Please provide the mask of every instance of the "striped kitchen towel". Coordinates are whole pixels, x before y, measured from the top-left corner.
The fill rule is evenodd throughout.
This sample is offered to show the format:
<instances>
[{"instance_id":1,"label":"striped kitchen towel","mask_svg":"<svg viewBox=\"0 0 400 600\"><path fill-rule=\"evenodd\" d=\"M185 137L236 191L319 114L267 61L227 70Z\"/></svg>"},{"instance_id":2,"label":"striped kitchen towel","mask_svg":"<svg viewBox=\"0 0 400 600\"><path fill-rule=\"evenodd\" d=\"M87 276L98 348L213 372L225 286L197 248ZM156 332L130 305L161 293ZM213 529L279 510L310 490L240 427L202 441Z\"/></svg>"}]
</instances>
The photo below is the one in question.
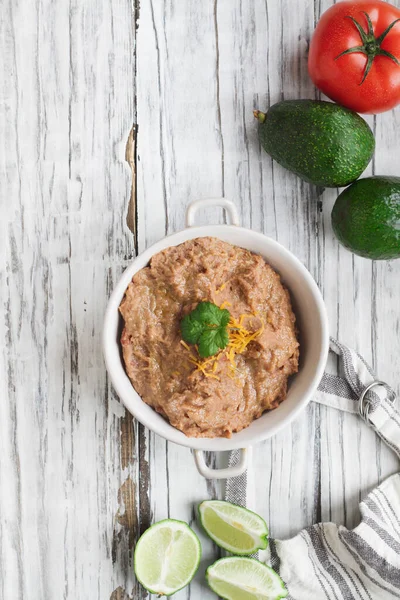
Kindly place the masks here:
<instances>
[{"instance_id":1,"label":"striped kitchen towel","mask_svg":"<svg viewBox=\"0 0 400 600\"><path fill-rule=\"evenodd\" d=\"M368 495L360 505L361 522L353 531L332 523L322 523L308 527L292 539L281 541L270 538L269 551L269 564L280 574L288 590L288 600L385 600L400 599L400 473L392 476ZM377 380L372 370L360 355L346 346L331 339L330 350L339 356L343 378L325 373L314 401L349 412L358 413L376 432L395 453L400 457L400 414L396 408L394 391L386 384ZM247 493L247 473L227 481L226 500L245 506ZM232 451L229 464L234 465L239 459L239 451Z\"/></svg>"}]
</instances>

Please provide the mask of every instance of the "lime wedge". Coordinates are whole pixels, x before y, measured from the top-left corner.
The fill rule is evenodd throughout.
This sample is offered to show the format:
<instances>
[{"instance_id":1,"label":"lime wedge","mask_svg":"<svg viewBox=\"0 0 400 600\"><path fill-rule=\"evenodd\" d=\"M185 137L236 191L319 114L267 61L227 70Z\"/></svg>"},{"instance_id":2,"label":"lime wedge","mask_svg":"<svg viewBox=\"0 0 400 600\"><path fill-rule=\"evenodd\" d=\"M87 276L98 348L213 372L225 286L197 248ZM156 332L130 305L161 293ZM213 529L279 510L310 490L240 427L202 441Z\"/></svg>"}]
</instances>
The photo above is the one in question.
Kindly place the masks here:
<instances>
[{"instance_id":1,"label":"lime wedge","mask_svg":"<svg viewBox=\"0 0 400 600\"><path fill-rule=\"evenodd\" d=\"M223 599L228 600L279 600L286 597L288 593L281 579L273 569L254 559L242 557L228 557L217 561L207 569L206 575L208 583L212 590Z\"/></svg>"},{"instance_id":2,"label":"lime wedge","mask_svg":"<svg viewBox=\"0 0 400 600\"><path fill-rule=\"evenodd\" d=\"M185 522L168 519L159 522L150 527L139 539L136 546L134 556L134 569L137 579L149 592L163 596L170 596L188 584L192 579L198 568L201 557L201 547L199 539Z\"/></svg>"},{"instance_id":3,"label":"lime wedge","mask_svg":"<svg viewBox=\"0 0 400 600\"><path fill-rule=\"evenodd\" d=\"M200 520L203 527L209 536L217 545L234 554L241 555L248 555L253 553L260 549L265 549L268 544L268 529L266 523L260 516L255 513L237 505L222 501L205 501L200 504L199 509Z\"/></svg>"}]
</instances>

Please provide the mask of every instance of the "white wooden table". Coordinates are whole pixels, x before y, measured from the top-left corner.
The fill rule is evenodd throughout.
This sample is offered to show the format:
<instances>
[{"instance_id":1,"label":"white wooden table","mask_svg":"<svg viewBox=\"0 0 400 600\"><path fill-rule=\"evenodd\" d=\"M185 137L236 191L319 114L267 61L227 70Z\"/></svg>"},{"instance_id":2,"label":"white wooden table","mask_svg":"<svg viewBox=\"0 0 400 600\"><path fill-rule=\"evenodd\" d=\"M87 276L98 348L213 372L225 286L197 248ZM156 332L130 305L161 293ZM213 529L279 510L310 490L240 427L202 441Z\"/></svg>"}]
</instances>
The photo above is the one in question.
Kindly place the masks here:
<instances>
[{"instance_id":1,"label":"white wooden table","mask_svg":"<svg viewBox=\"0 0 400 600\"><path fill-rule=\"evenodd\" d=\"M330 213L337 191L310 187L272 161L259 147L252 110L289 98L319 98L307 75L306 51L315 22L331 0L136 0L4 0L1 7L0 90L1 195L0 244L1 259L0 364L0 600L75 600L149 598L133 578L132 555L136 538L153 521L170 516L194 523L196 502L220 494L213 483L200 478L189 450L167 443L138 426L118 401L107 378L101 351L102 319L108 296L117 278L133 256L158 239L183 227L185 206L192 199L223 195L237 202L243 224L281 241L307 265L325 296L332 334L361 351L385 380L400 390L400 261L374 263L354 256L338 245L331 232ZM273 536L289 536L321 518L352 526L358 522L358 502L365 492L398 468L398 462L358 418L312 404L293 425L254 449L254 471L257 483L256 509L267 518ZM376 135L377 151L367 173L399 175L400 109L369 120ZM204 567L218 554L203 537L204 559L197 580L175 598L201 600L215 597L204 586ZM201 215L202 223L213 223L222 216L218 211ZM126 224L129 205L129 224L138 228L136 238Z\"/></svg>"}]
</instances>

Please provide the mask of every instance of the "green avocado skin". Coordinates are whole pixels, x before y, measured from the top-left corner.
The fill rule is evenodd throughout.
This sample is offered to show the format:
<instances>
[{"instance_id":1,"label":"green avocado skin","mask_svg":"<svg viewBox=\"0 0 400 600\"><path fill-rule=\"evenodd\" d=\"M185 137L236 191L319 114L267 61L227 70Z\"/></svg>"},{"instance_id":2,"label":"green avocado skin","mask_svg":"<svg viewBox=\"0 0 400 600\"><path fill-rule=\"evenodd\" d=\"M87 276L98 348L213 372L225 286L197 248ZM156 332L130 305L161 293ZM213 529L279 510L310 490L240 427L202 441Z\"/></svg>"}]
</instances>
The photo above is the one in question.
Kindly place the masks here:
<instances>
[{"instance_id":1,"label":"green avocado skin","mask_svg":"<svg viewBox=\"0 0 400 600\"><path fill-rule=\"evenodd\" d=\"M347 248L358 255L375 260L386 260L400 258L400 177L389 177L377 176L358 180L342 192L338 197L332 210L332 224L333 230L339 241Z\"/></svg>"},{"instance_id":2,"label":"green avocado skin","mask_svg":"<svg viewBox=\"0 0 400 600\"><path fill-rule=\"evenodd\" d=\"M277 103L268 110L265 121L259 125L259 136L260 142L265 151L280 164L306 181L322 187L343 187L353 182L362 174L372 157L375 147L374 136L369 126L357 113L330 102L306 100L290 100Z\"/></svg>"}]
</instances>

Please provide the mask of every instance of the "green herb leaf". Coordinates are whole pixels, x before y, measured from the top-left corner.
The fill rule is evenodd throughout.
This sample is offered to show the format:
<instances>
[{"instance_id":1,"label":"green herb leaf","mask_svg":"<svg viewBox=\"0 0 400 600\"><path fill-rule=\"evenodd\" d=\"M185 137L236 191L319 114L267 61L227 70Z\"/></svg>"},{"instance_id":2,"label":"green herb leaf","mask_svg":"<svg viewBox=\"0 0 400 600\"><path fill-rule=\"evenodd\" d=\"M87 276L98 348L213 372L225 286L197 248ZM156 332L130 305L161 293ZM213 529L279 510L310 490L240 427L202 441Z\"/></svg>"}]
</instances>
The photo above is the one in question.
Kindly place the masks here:
<instances>
[{"instance_id":1,"label":"green herb leaf","mask_svg":"<svg viewBox=\"0 0 400 600\"><path fill-rule=\"evenodd\" d=\"M199 355L204 358L214 355L221 349L225 348L229 341L229 335L227 330L227 326L231 316L228 310L219 308L218 306L210 302L200 302L194 310L183 318L181 322L181 333L184 341L191 344L198 344Z\"/></svg>"},{"instance_id":2,"label":"green herb leaf","mask_svg":"<svg viewBox=\"0 0 400 600\"><path fill-rule=\"evenodd\" d=\"M191 344L196 344L199 340L200 335L203 331L203 324L193 316L193 313L191 313L182 320L181 325L181 332L183 340Z\"/></svg>"},{"instance_id":3,"label":"green herb leaf","mask_svg":"<svg viewBox=\"0 0 400 600\"><path fill-rule=\"evenodd\" d=\"M221 326L214 329L209 329L203 332L200 338L198 347L200 356L205 358L211 356L215 354L221 349L225 348L229 341L229 335L226 328Z\"/></svg>"}]
</instances>

